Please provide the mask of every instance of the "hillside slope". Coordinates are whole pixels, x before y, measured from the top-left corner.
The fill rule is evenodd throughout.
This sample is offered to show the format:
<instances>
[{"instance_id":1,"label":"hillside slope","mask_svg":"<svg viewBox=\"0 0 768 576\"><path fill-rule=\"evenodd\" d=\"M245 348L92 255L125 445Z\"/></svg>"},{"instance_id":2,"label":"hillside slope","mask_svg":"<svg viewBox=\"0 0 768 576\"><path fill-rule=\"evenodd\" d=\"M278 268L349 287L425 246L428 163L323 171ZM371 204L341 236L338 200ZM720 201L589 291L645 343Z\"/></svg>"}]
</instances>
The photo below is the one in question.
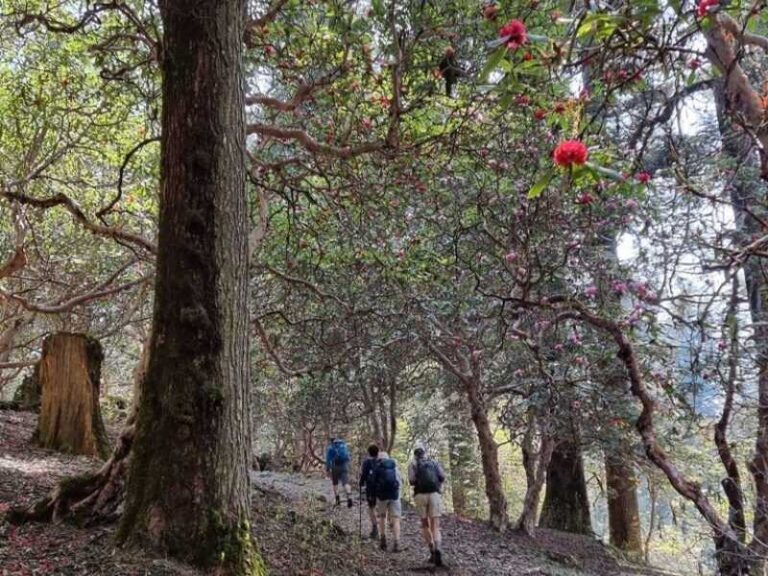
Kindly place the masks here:
<instances>
[{"instance_id":1,"label":"hillside slope","mask_svg":"<svg viewBox=\"0 0 768 576\"><path fill-rule=\"evenodd\" d=\"M362 514L362 533L367 534L368 525L364 509L332 506L329 482L321 477L269 472L251 474L254 486L253 511L254 533L272 575L279 576L390 576L428 573L434 570L425 561L427 555L418 534L418 520L411 509L406 507L403 520L403 551L397 554L379 551L375 543L360 538ZM614 558L605 547L592 539L542 530L535 540L516 534L498 535L482 524L451 516L444 519L445 573L454 576L523 576L606 576L659 575L657 571L627 565ZM114 543L114 526L83 528L59 524L32 524L16 527L0 521L0 575L5 576L57 575L78 576L198 576L200 572L176 563L138 551L117 548ZM0 515L10 507L31 502L45 494L59 479L96 468L100 462L87 458L60 454L32 446L30 441L36 422L35 414L0 410Z\"/></svg>"}]
</instances>

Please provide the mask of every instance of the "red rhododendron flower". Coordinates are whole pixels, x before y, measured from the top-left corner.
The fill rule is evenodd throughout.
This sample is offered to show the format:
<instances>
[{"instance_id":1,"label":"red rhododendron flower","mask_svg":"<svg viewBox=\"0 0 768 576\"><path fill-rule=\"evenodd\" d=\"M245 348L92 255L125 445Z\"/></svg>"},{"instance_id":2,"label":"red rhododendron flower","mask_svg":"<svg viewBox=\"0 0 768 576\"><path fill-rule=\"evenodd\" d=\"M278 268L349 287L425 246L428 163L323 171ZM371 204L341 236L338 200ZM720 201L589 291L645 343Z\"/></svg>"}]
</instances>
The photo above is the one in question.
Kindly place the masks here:
<instances>
[{"instance_id":1,"label":"red rhododendron flower","mask_svg":"<svg viewBox=\"0 0 768 576\"><path fill-rule=\"evenodd\" d=\"M527 30L523 22L515 19L510 21L499 30L499 37L506 38L506 45L509 49L514 50L527 42Z\"/></svg>"},{"instance_id":2,"label":"red rhododendron flower","mask_svg":"<svg viewBox=\"0 0 768 576\"><path fill-rule=\"evenodd\" d=\"M530 105L531 101L531 98L526 95L522 94L515 97L515 103L520 106L526 106Z\"/></svg>"},{"instance_id":3,"label":"red rhododendron flower","mask_svg":"<svg viewBox=\"0 0 768 576\"><path fill-rule=\"evenodd\" d=\"M575 203L583 205L591 205L594 201L594 197L590 194L586 192L579 194L576 198Z\"/></svg>"},{"instance_id":4,"label":"red rhododendron flower","mask_svg":"<svg viewBox=\"0 0 768 576\"><path fill-rule=\"evenodd\" d=\"M547 114L546 110L540 109L536 109L533 114L535 119L540 121L545 119L547 115Z\"/></svg>"},{"instance_id":5,"label":"red rhododendron flower","mask_svg":"<svg viewBox=\"0 0 768 576\"><path fill-rule=\"evenodd\" d=\"M697 13L699 18L703 18L709 15L712 8L719 6L719 0L701 0L697 7Z\"/></svg>"},{"instance_id":6,"label":"red rhododendron flower","mask_svg":"<svg viewBox=\"0 0 768 576\"><path fill-rule=\"evenodd\" d=\"M692 58L694 59L689 60L687 64L688 68L692 70L696 70L701 67L701 60L697 58Z\"/></svg>"},{"instance_id":7,"label":"red rhododendron flower","mask_svg":"<svg viewBox=\"0 0 768 576\"><path fill-rule=\"evenodd\" d=\"M562 167L569 167L575 164L581 165L585 163L588 157L588 152L587 148L582 142L575 140L568 140L560 143L556 148L553 156L555 164Z\"/></svg>"},{"instance_id":8,"label":"red rhododendron flower","mask_svg":"<svg viewBox=\"0 0 768 576\"><path fill-rule=\"evenodd\" d=\"M651 179L651 175L649 173L645 172L640 172L635 175L636 180L644 184L648 183Z\"/></svg>"}]
</instances>

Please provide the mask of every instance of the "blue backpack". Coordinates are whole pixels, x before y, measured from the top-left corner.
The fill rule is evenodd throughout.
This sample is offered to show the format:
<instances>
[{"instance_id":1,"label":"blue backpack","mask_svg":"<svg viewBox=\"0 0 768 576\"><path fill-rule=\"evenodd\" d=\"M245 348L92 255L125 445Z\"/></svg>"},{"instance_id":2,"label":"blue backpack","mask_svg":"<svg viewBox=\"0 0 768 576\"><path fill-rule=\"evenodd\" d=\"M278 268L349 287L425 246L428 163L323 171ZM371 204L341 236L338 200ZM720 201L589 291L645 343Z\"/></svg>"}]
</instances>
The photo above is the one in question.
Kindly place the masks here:
<instances>
[{"instance_id":1,"label":"blue backpack","mask_svg":"<svg viewBox=\"0 0 768 576\"><path fill-rule=\"evenodd\" d=\"M348 448L346 444L343 440L336 440L333 444L334 454L333 458L333 462L334 466L341 466L346 464L350 462L350 457Z\"/></svg>"},{"instance_id":2,"label":"blue backpack","mask_svg":"<svg viewBox=\"0 0 768 576\"><path fill-rule=\"evenodd\" d=\"M400 485L397 474L396 464L394 460L388 458L378 461L373 470L373 476L374 490L376 498L380 500L395 500L399 499Z\"/></svg>"}]
</instances>

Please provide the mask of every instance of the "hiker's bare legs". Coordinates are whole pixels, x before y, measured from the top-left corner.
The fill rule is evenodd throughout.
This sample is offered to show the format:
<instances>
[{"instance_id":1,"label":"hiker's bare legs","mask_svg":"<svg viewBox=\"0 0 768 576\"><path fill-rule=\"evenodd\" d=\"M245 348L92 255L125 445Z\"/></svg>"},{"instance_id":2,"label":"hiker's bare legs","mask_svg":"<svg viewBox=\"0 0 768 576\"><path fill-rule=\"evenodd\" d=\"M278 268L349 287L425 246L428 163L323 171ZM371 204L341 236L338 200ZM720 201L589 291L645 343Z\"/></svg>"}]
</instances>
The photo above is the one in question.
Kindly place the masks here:
<instances>
[{"instance_id":1,"label":"hiker's bare legs","mask_svg":"<svg viewBox=\"0 0 768 576\"><path fill-rule=\"evenodd\" d=\"M400 517L395 516L390 519L390 525L392 532L393 537L395 542L400 542L401 526Z\"/></svg>"},{"instance_id":2,"label":"hiker's bare legs","mask_svg":"<svg viewBox=\"0 0 768 576\"><path fill-rule=\"evenodd\" d=\"M431 533L431 537L433 542L436 549L441 549L441 540L440 521L440 517L433 517L429 519L429 528Z\"/></svg>"},{"instance_id":3,"label":"hiker's bare legs","mask_svg":"<svg viewBox=\"0 0 768 576\"><path fill-rule=\"evenodd\" d=\"M378 521L379 537L383 539L387 538L386 537L386 515L379 515L378 517Z\"/></svg>"},{"instance_id":4,"label":"hiker's bare legs","mask_svg":"<svg viewBox=\"0 0 768 576\"><path fill-rule=\"evenodd\" d=\"M430 518L421 518L421 533L423 538L425 542L428 546L431 551L434 545L432 534L430 527Z\"/></svg>"},{"instance_id":5,"label":"hiker's bare legs","mask_svg":"<svg viewBox=\"0 0 768 576\"><path fill-rule=\"evenodd\" d=\"M377 519L375 509L375 507L368 506L368 513L372 529L378 527Z\"/></svg>"}]
</instances>

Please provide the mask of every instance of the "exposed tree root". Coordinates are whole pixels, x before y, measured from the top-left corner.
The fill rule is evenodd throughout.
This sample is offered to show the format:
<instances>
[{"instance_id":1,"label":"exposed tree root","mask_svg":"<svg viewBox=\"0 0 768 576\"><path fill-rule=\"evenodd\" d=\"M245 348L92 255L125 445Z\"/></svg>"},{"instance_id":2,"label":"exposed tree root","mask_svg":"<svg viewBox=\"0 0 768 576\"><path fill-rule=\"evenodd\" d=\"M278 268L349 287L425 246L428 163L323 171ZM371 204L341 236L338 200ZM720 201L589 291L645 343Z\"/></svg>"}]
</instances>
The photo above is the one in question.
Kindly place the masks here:
<instances>
[{"instance_id":1,"label":"exposed tree root","mask_svg":"<svg viewBox=\"0 0 768 576\"><path fill-rule=\"evenodd\" d=\"M11 509L7 517L9 522L17 524L33 521L66 521L85 526L114 521L121 515L125 491L125 484L135 430L135 416L133 416L121 434L116 447L108 461L96 472L64 479L44 498L28 507Z\"/></svg>"}]
</instances>

